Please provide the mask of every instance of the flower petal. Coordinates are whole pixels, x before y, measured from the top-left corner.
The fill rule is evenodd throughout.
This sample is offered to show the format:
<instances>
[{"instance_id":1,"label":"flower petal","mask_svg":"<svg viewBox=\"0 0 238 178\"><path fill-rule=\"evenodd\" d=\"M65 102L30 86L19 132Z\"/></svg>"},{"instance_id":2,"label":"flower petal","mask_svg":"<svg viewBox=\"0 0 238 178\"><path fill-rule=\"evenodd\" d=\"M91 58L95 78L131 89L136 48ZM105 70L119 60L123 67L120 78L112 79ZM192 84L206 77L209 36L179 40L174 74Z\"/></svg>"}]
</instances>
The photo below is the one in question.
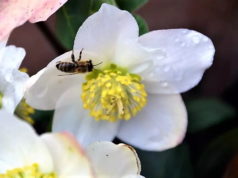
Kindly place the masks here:
<instances>
[{"instance_id":1,"label":"flower petal","mask_svg":"<svg viewBox=\"0 0 238 178\"><path fill-rule=\"evenodd\" d=\"M74 44L74 49L80 50L83 48L87 51L95 54L99 60L103 61L103 64L107 64L107 61L116 60L117 62L121 62L121 60L117 59L117 53L123 53L126 51L121 51L118 47L119 43L122 47L122 44L129 46L130 44L134 45L138 38L138 26L135 19L133 17L129 12L121 10L111 5L107 4L103 4L98 12L92 15L88 18L86 20L83 24L79 29L76 36ZM131 61L130 57L123 60ZM128 52L131 49L125 48Z\"/></svg>"},{"instance_id":2,"label":"flower petal","mask_svg":"<svg viewBox=\"0 0 238 178\"><path fill-rule=\"evenodd\" d=\"M42 1L36 0L1 0L0 3L0 22L1 20L0 27L0 40L4 39L9 36L9 35L14 28L23 24L30 18L31 23L32 22L36 22L40 21L45 20L67 1L68 0L50 0L52 1L44 0L40 0Z\"/></svg>"},{"instance_id":3,"label":"flower petal","mask_svg":"<svg viewBox=\"0 0 238 178\"><path fill-rule=\"evenodd\" d=\"M46 21L48 18L50 16L60 8L63 4L67 2L69 0L41 0L40 3L35 9L29 20L32 24L33 23L41 21Z\"/></svg>"},{"instance_id":4,"label":"flower petal","mask_svg":"<svg viewBox=\"0 0 238 178\"><path fill-rule=\"evenodd\" d=\"M48 173L53 171L53 164L50 153L45 145L30 126L25 122L18 119L4 110L0 110L0 123L1 127L0 132L0 173L5 173L6 170L10 170L15 168L19 168L31 165L35 163L39 165L42 172Z\"/></svg>"},{"instance_id":5,"label":"flower petal","mask_svg":"<svg viewBox=\"0 0 238 178\"><path fill-rule=\"evenodd\" d=\"M95 141L111 141L116 136L117 130L119 123L117 122L113 123L105 121L96 121L89 115L89 111L83 108L81 99L80 94L82 89L77 87L72 87L63 94L59 99L57 103L53 120L53 131L56 132L67 131L74 135L80 143L81 145L85 146Z\"/></svg>"},{"instance_id":6,"label":"flower petal","mask_svg":"<svg viewBox=\"0 0 238 178\"><path fill-rule=\"evenodd\" d=\"M21 48L17 48L14 46L7 46L9 47L4 47L0 49L0 64L1 68L0 73L0 91L4 93L3 102L3 107L7 110L12 113L15 109L16 106L22 98L25 90L25 85L29 77L26 73L22 72L21 73L18 69L25 55L25 50Z\"/></svg>"},{"instance_id":7,"label":"flower petal","mask_svg":"<svg viewBox=\"0 0 238 178\"><path fill-rule=\"evenodd\" d=\"M42 139L46 144L52 156L55 168L55 171L59 177L60 178L70 177L72 176L77 177L84 176L89 178L93 178L94 173L93 172L91 165L87 157L80 146L72 136L66 133L62 134L58 133L52 134L45 134L41 136Z\"/></svg>"},{"instance_id":8,"label":"flower petal","mask_svg":"<svg viewBox=\"0 0 238 178\"><path fill-rule=\"evenodd\" d=\"M144 150L157 151L161 151L166 149L171 148L179 144L183 139L186 131L187 123L187 116L186 109L180 95L156 95L152 94L148 96L148 103L146 107L134 118L128 121L124 121L122 122L119 130L118 137L124 141L134 146Z\"/></svg>"},{"instance_id":9,"label":"flower petal","mask_svg":"<svg viewBox=\"0 0 238 178\"><path fill-rule=\"evenodd\" d=\"M141 168L140 161L135 150L131 147L127 145L123 144L116 145L110 142L97 142L92 144L87 148L87 152L89 157L92 162L95 171L98 178L122 178L123 176L130 177L136 177L136 175L140 174Z\"/></svg>"},{"instance_id":10,"label":"flower petal","mask_svg":"<svg viewBox=\"0 0 238 178\"><path fill-rule=\"evenodd\" d=\"M84 76L83 74L79 74L71 75L61 72L57 70L56 65L57 61L62 61L66 62L71 60L70 55L71 57L72 52L70 51L58 57L49 63L47 67L38 72L37 74L31 77L27 85L27 89L25 94L26 102L33 107L37 108L38 109L47 110L54 109L57 101L60 97L67 89L76 85L81 86L83 80L84 82Z\"/></svg>"},{"instance_id":11,"label":"flower petal","mask_svg":"<svg viewBox=\"0 0 238 178\"><path fill-rule=\"evenodd\" d=\"M139 42L143 45L148 48L155 49L160 49L164 51L166 55L166 57L162 59L157 57L155 54L154 59L154 66L148 71L141 74L143 77L148 91L152 93L175 93L184 92L195 86L200 81L205 70L210 67L212 63L215 50L212 42L209 38L198 32L190 30L184 29L172 29L170 30L159 30L148 33L140 37Z\"/></svg>"}]
</instances>

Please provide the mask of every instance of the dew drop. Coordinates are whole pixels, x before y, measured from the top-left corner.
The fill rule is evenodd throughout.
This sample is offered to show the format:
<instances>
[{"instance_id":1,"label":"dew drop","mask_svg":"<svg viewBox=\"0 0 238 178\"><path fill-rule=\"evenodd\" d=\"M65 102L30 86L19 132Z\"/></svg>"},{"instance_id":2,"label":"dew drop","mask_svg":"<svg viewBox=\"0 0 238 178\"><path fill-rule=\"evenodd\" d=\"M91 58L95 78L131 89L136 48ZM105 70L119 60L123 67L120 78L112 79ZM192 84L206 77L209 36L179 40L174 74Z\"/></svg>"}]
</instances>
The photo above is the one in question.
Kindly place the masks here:
<instances>
[{"instance_id":1,"label":"dew drop","mask_svg":"<svg viewBox=\"0 0 238 178\"><path fill-rule=\"evenodd\" d=\"M179 43L180 41L179 37L178 39L177 37L175 40L176 43Z\"/></svg>"},{"instance_id":2,"label":"dew drop","mask_svg":"<svg viewBox=\"0 0 238 178\"><path fill-rule=\"evenodd\" d=\"M194 36L193 35L192 40L195 44L198 44L200 41L201 40L199 36Z\"/></svg>"},{"instance_id":3,"label":"dew drop","mask_svg":"<svg viewBox=\"0 0 238 178\"><path fill-rule=\"evenodd\" d=\"M170 71L170 67L169 66L165 66L163 69L165 73L166 72Z\"/></svg>"},{"instance_id":4,"label":"dew drop","mask_svg":"<svg viewBox=\"0 0 238 178\"><path fill-rule=\"evenodd\" d=\"M183 30L182 32L183 34L187 34L188 32L188 30Z\"/></svg>"},{"instance_id":5,"label":"dew drop","mask_svg":"<svg viewBox=\"0 0 238 178\"><path fill-rule=\"evenodd\" d=\"M179 45L182 47L186 46L185 45L185 42L183 42Z\"/></svg>"},{"instance_id":6,"label":"dew drop","mask_svg":"<svg viewBox=\"0 0 238 178\"><path fill-rule=\"evenodd\" d=\"M162 83L161 81L161 86L163 87L167 87L168 85L168 83L163 81Z\"/></svg>"}]
</instances>

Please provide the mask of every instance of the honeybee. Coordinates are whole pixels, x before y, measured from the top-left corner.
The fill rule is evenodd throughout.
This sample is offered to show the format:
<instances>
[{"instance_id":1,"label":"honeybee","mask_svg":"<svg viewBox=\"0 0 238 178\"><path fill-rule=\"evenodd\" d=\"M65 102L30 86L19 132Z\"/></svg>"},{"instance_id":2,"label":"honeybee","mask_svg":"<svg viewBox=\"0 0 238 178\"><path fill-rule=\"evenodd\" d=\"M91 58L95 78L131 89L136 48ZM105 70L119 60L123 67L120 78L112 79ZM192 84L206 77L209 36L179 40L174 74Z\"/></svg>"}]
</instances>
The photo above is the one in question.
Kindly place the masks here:
<instances>
[{"instance_id":1,"label":"honeybee","mask_svg":"<svg viewBox=\"0 0 238 178\"><path fill-rule=\"evenodd\" d=\"M92 64L92 60L89 60L81 61L83 48L80 52L78 60L75 60L74 52L72 51L71 57L72 61L73 62L62 62L60 61L56 64L56 68L61 71L67 73L74 74L81 73L85 73L93 71L94 67L95 66L101 64L102 62L98 64L94 65Z\"/></svg>"}]
</instances>

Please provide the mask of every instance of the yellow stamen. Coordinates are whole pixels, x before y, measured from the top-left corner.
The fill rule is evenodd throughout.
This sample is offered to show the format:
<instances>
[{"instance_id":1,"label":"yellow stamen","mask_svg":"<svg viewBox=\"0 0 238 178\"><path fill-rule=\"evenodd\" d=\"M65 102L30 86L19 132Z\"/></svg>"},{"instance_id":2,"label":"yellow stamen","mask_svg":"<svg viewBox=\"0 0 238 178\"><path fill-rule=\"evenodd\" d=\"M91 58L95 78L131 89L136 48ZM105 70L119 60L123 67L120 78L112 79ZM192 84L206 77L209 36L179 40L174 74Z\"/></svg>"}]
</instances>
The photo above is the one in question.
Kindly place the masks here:
<instances>
[{"instance_id":1,"label":"yellow stamen","mask_svg":"<svg viewBox=\"0 0 238 178\"><path fill-rule=\"evenodd\" d=\"M32 164L34 165L24 167L22 168L17 168L10 170L6 171L6 173L4 174L0 174L0 178L57 178L57 177L55 173L41 173L40 169L39 168L38 164Z\"/></svg>"},{"instance_id":2,"label":"yellow stamen","mask_svg":"<svg viewBox=\"0 0 238 178\"><path fill-rule=\"evenodd\" d=\"M20 118L26 121L31 124L34 124L34 121L32 117L31 116L35 113L35 109L34 109L26 103L27 102L23 99L18 105L15 111L15 115L16 115Z\"/></svg>"},{"instance_id":3,"label":"yellow stamen","mask_svg":"<svg viewBox=\"0 0 238 178\"><path fill-rule=\"evenodd\" d=\"M146 105L147 99L147 94L144 88L144 86L141 82L141 78L137 75L128 73L125 69L120 68L115 65L111 65L103 70L95 70L86 76L87 82L83 83L82 92L82 96L83 104L84 108L89 109L91 115L97 120L117 121L119 119L129 120L130 118L134 116Z\"/></svg>"}]
</instances>

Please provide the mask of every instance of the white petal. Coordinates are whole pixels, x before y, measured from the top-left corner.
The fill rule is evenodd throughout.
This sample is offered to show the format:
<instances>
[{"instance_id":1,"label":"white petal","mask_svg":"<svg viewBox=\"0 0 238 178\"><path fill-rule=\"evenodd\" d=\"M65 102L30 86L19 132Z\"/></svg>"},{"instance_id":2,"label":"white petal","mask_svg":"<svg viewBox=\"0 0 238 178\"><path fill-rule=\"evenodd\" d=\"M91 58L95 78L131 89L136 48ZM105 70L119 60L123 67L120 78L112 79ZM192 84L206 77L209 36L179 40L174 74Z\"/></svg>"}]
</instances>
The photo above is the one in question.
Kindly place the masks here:
<instances>
[{"instance_id":1,"label":"white petal","mask_svg":"<svg viewBox=\"0 0 238 178\"><path fill-rule=\"evenodd\" d=\"M125 176L129 178L130 177L136 177L140 172L141 171L140 162L135 150L131 147L127 145L123 144L116 145L110 142L96 142L91 145L87 148L87 152L89 157L92 162L95 171L98 178L121 178Z\"/></svg>"},{"instance_id":2,"label":"white petal","mask_svg":"<svg viewBox=\"0 0 238 178\"><path fill-rule=\"evenodd\" d=\"M32 106L38 109L47 110L54 109L57 101L64 92L71 87L75 86L76 85L81 86L82 82L84 79L84 75L82 74L78 74L70 75L66 73L60 72L56 67L56 63L59 61L68 62L66 61L71 61L71 57L72 51L65 53L55 59L46 67L40 71L35 75L31 77L27 85L27 89L25 94L26 102Z\"/></svg>"},{"instance_id":3,"label":"white petal","mask_svg":"<svg viewBox=\"0 0 238 178\"><path fill-rule=\"evenodd\" d=\"M53 172L53 163L49 152L45 144L41 140L30 126L25 122L18 119L12 115L3 110L0 110L0 123L1 127L0 132L0 173L5 173L6 170L10 170L15 168L19 168L37 163L39 165L42 172Z\"/></svg>"},{"instance_id":4,"label":"white petal","mask_svg":"<svg viewBox=\"0 0 238 178\"><path fill-rule=\"evenodd\" d=\"M104 66L109 60L113 60L117 63L122 61L116 56L120 56L118 53L122 54L126 52L127 53L134 48L140 48L138 47L130 47L130 45L134 45L137 41L138 37L138 26L133 16L129 12L121 10L113 6L107 4L103 4L99 11L89 17L83 24L79 29L76 36L74 44L74 49L81 50L83 47L85 50L95 54L98 59L93 59L94 62L96 60L103 61ZM132 60L129 55L124 61ZM124 49L122 51L122 45L126 45ZM136 54L131 52L131 56Z\"/></svg>"},{"instance_id":5,"label":"white petal","mask_svg":"<svg viewBox=\"0 0 238 178\"><path fill-rule=\"evenodd\" d=\"M93 178L93 171L90 163L86 155L80 146L72 136L66 133L62 134L58 133L52 134L53 133L49 134L45 134L41 137L48 147L48 148L51 153L54 162L55 170L54 170L57 174L59 178L75 177L84 176L88 178Z\"/></svg>"},{"instance_id":6,"label":"white petal","mask_svg":"<svg viewBox=\"0 0 238 178\"><path fill-rule=\"evenodd\" d=\"M127 121L122 122L119 130L118 137L127 143L137 147L144 150L157 151L161 151L166 149L171 148L179 144L183 139L186 131L187 123L187 116L186 109L180 95L154 95L152 94L148 96L148 104L136 117L131 119Z\"/></svg>"},{"instance_id":7,"label":"white petal","mask_svg":"<svg viewBox=\"0 0 238 178\"><path fill-rule=\"evenodd\" d=\"M93 118L89 116L89 111L83 108L80 95L81 95L81 88L74 87L66 91L61 97L57 103L53 120L53 131L56 132L66 131L69 132L75 136L81 145L85 146L95 141L112 141L116 134L119 122L112 123L105 121L97 121L93 119Z\"/></svg>"},{"instance_id":8,"label":"white petal","mask_svg":"<svg viewBox=\"0 0 238 178\"><path fill-rule=\"evenodd\" d=\"M25 90L25 86L26 82L29 78L27 74L19 71L18 69L25 55L25 50L21 48L17 48L14 46L9 46L0 49L0 64L1 68L0 73L0 91L4 93L3 102L3 107L9 111L9 112L13 112L14 111L16 106L22 98Z\"/></svg>"},{"instance_id":9,"label":"white petal","mask_svg":"<svg viewBox=\"0 0 238 178\"><path fill-rule=\"evenodd\" d=\"M205 70L210 67L212 63L215 50L212 42L209 38L198 32L190 30L184 29L173 29L169 30L159 30L148 33L140 37L139 42L148 48L155 49L159 49L165 52L166 57L162 59L157 57L155 54L154 59L154 66L148 71L142 74L148 91L152 93L177 93L186 91L195 86L200 81Z\"/></svg>"}]
</instances>

